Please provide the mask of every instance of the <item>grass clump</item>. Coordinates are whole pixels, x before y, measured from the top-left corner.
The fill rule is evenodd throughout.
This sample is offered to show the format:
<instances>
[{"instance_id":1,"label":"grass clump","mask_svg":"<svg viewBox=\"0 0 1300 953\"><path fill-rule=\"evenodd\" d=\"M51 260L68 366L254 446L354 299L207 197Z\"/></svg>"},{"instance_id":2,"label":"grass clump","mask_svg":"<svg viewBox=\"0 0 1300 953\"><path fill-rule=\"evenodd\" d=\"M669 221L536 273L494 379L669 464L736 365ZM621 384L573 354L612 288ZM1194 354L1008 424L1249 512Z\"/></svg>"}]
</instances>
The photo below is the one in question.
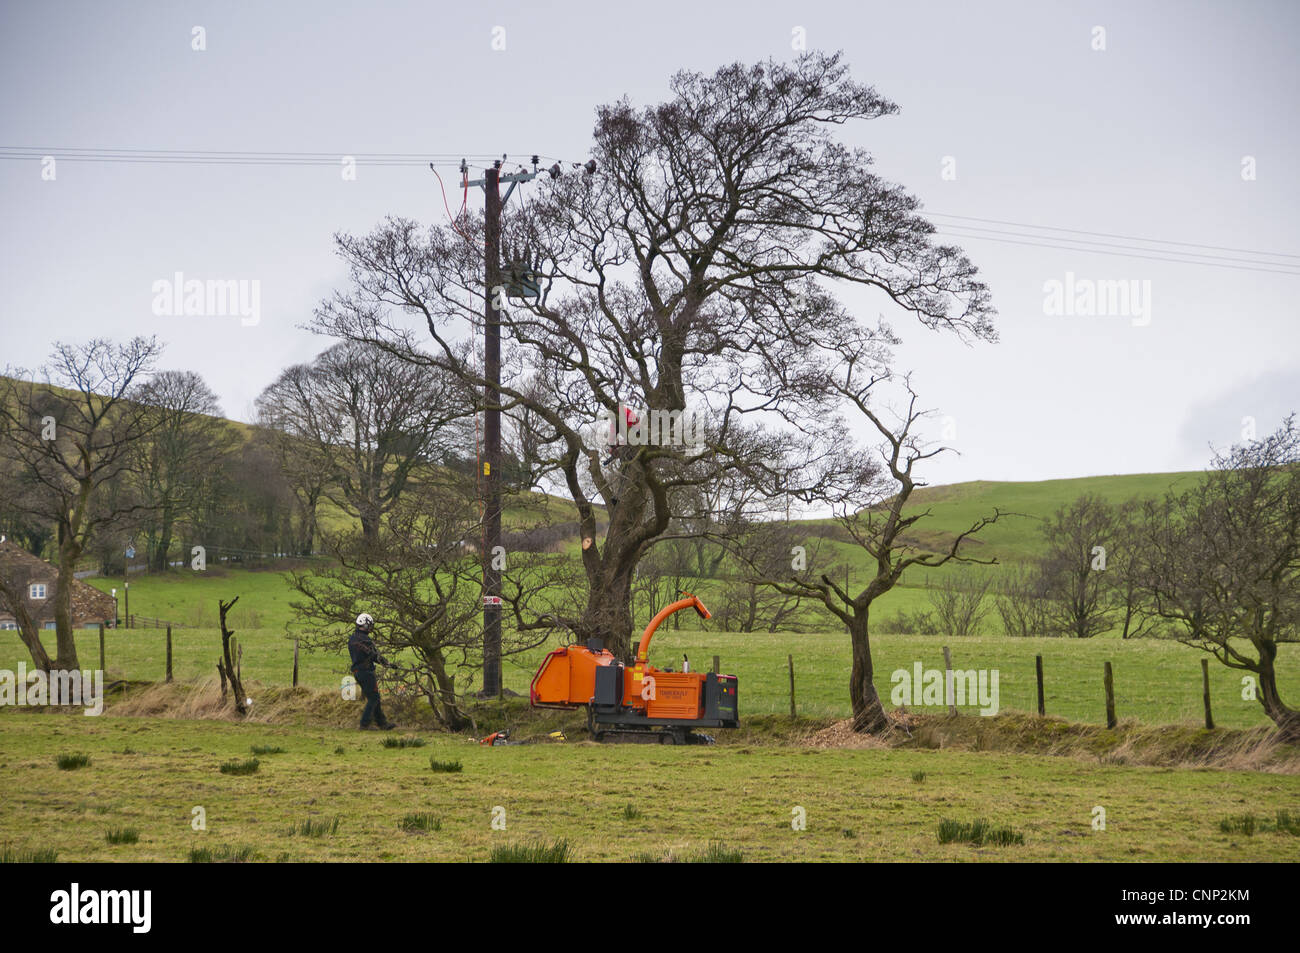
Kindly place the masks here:
<instances>
[{"instance_id":1,"label":"grass clump","mask_svg":"<svg viewBox=\"0 0 1300 953\"><path fill-rule=\"evenodd\" d=\"M216 848L205 847L191 849L188 856L188 863L244 863L251 862L255 859L256 854L252 847L247 846L236 848L229 845L222 845Z\"/></svg>"},{"instance_id":2,"label":"grass clump","mask_svg":"<svg viewBox=\"0 0 1300 953\"><path fill-rule=\"evenodd\" d=\"M401 829L408 832L421 831L441 831L441 819L428 812L409 814L405 815L398 824Z\"/></svg>"},{"instance_id":3,"label":"grass clump","mask_svg":"<svg viewBox=\"0 0 1300 953\"><path fill-rule=\"evenodd\" d=\"M982 846L988 844L999 846L1024 845L1024 835L1010 828L994 828L988 820L981 818L970 823L966 823L948 819L941 821L938 831L938 839L940 843L968 843L974 846Z\"/></svg>"},{"instance_id":4,"label":"grass clump","mask_svg":"<svg viewBox=\"0 0 1300 953\"><path fill-rule=\"evenodd\" d=\"M251 750L252 754L257 755L268 755L285 753L286 749L278 746L252 745Z\"/></svg>"},{"instance_id":5,"label":"grass clump","mask_svg":"<svg viewBox=\"0 0 1300 953\"><path fill-rule=\"evenodd\" d=\"M631 803L627 803L622 810L622 816L624 820L631 821L640 820L643 816L643 811Z\"/></svg>"},{"instance_id":6,"label":"grass clump","mask_svg":"<svg viewBox=\"0 0 1300 953\"><path fill-rule=\"evenodd\" d=\"M258 759L254 758L243 761L232 760L224 763L220 766L221 773L226 774L240 776L255 774L259 770L260 763Z\"/></svg>"},{"instance_id":7,"label":"grass clump","mask_svg":"<svg viewBox=\"0 0 1300 953\"><path fill-rule=\"evenodd\" d=\"M61 754L56 757L56 765L61 770L74 770L90 765L90 759L88 755L84 754Z\"/></svg>"},{"instance_id":8,"label":"grass clump","mask_svg":"<svg viewBox=\"0 0 1300 953\"><path fill-rule=\"evenodd\" d=\"M139 841L139 834L137 830L132 828L122 828L118 829L109 829L106 833L106 842L111 845L134 844Z\"/></svg>"},{"instance_id":9,"label":"grass clump","mask_svg":"<svg viewBox=\"0 0 1300 953\"><path fill-rule=\"evenodd\" d=\"M431 757L430 762L431 770L436 773L459 773L463 771L463 764L459 761L440 761Z\"/></svg>"},{"instance_id":10,"label":"grass clump","mask_svg":"<svg viewBox=\"0 0 1300 953\"><path fill-rule=\"evenodd\" d=\"M919 770L912 771L911 779L916 783L923 783L926 779L927 776L925 771Z\"/></svg>"},{"instance_id":11,"label":"grass clump","mask_svg":"<svg viewBox=\"0 0 1300 953\"><path fill-rule=\"evenodd\" d=\"M493 848L490 858L490 863L567 863L572 849L566 840L559 840L551 844L536 842L526 844L506 845Z\"/></svg>"},{"instance_id":12,"label":"grass clump","mask_svg":"<svg viewBox=\"0 0 1300 953\"><path fill-rule=\"evenodd\" d=\"M23 850L15 850L5 846L0 852L0 863L16 863L20 864L41 863L56 863L58 855L57 850L49 849Z\"/></svg>"},{"instance_id":13,"label":"grass clump","mask_svg":"<svg viewBox=\"0 0 1300 953\"><path fill-rule=\"evenodd\" d=\"M1300 815L1293 814L1287 810L1278 810L1274 820L1256 817L1253 813L1227 816L1220 821L1219 828L1221 832L1229 834L1240 834L1248 837L1260 832L1284 833L1300 836Z\"/></svg>"},{"instance_id":14,"label":"grass clump","mask_svg":"<svg viewBox=\"0 0 1300 953\"><path fill-rule=\"evenodd\" d=\"M424 738L409 736L397 737L387 736L382 739L382 747L393 749L416 748L425 746L427 742Z\"/></svg>"},{"instance_id":15,"label":"grass clump","mask_svg":"<svg viewBox=\"0 0 1300 953\"><path fill-rule=\"evenodd\" d=\"M670 851L666 854L658 855L647 852L637 853L631 860L636 863L743 863L743 852L738 849L729 848L718 842L711 842L706 849L682 855L677 855Z\"/></svg>"},{"instance_id":16,"label":"grass clump","mask_svg":"<svg viewBox=\"0 0 1300 953\"><path fill-rule=\"evenodd\" d=\"M292 827L289 832L291 836L295 835L313 837L318 837L337 833L340 825L340 818L336 816L331 820L319 820L307 819Z\"/></svg>"}]
</instances>

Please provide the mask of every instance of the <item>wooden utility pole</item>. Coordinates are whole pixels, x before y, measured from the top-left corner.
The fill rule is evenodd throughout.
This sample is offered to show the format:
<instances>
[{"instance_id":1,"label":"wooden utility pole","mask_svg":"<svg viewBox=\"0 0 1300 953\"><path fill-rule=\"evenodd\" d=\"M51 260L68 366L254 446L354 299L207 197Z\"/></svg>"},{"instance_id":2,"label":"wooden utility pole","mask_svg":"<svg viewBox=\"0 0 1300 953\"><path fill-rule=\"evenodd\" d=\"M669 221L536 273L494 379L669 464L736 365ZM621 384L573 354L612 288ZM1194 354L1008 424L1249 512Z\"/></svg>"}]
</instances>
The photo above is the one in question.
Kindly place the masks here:
<instances>
[{"instance_id":1,"label":"wooden utility pole","mask_svg":"<svg viewBox=\"0 0 1300 953\"><path fill-rule=\"evenodd\" d=\"M501 350L501 326L498 308L507 296L500 265L501 211L517 184L536 178L538 157L533 155L533 170L501 175L501 161L484 170L483 179L469 181L467 164L462 160L461 168L465 187L477 185L485 191L485 243L484 438L484 452L478 477L484 502L482 547L483 599L483 697L501 696L503 689L501 670L501 594L502 590L501 547L501 400L500 396ZM511 186L503 200L499 190L503 180Z\"/></svg>"},{"instance_id":2,"label":"wooden utility pole","mask_svg":"<svg viewBox=\"0 0 1300 953\"><path fill-rule=\"evenodd\" d=\"M502 205L499 190L499 163L484 172L485 208L485 323L484 367L487 384L485 388L485 450L482 474L486 498L483 554L484 636L483 695L491 697L501 693L501 572L495 566L501 534L500 458L501 454L500 395L500 317L496 307L504 297L500 269L500 222Z\"/></svg>"}]
</instances>

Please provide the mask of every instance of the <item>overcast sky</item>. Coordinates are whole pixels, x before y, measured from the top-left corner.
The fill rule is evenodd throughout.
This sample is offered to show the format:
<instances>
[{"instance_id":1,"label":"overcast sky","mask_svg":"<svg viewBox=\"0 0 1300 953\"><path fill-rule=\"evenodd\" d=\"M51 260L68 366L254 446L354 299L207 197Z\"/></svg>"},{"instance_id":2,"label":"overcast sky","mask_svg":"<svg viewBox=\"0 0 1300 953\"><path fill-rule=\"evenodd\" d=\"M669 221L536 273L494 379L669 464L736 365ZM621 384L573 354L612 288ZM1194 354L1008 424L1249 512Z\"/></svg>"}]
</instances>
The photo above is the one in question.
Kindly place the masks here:
<instances>
[{"instance_id":1,"label":"overcast sky","mask_svg":"<svg viewBox=\"0 0 1300 953\"><path fill-rule=\"evenodd\" d=\"M796 55L792 44L844 52L854 75L900 105L899 116L843 128L843 139L873 152L879 172L915 193L980 267L999 312L1000 343L966 347L862 296L848 301L884 314L905 339L897 357L961 454L932 464L930 482L1030 479L1201 468L1215 447L1240 441L1245 417L1263 434L1300 403L1300 75L1300 5L1293 3L698 3L338 3L4 3L0 27L0 146L29 148L54 158L0 158L0 366L39 366L54 341L155 334L168 345L162 366L198 370L218 393L228 416L249 420L254 399L285 365L307 360L330 342L301 329L315 305L345 278L331 245L335 231L366 232L387 214L445 222L442 194L427 165L359 166L349 181L336 160L313 166L75 161L73 149L435 155L445 181L456 180L454 155L587 159L595 106L628 94L638 105L663 101L672 72ZM154 283L180 272L188 278L259 281L260 319L155 315ZM1124 315L1054 313L1052 281L1073 300L1087 281L1122 281L1137 294Z\"/></svg>"}]
</instances>

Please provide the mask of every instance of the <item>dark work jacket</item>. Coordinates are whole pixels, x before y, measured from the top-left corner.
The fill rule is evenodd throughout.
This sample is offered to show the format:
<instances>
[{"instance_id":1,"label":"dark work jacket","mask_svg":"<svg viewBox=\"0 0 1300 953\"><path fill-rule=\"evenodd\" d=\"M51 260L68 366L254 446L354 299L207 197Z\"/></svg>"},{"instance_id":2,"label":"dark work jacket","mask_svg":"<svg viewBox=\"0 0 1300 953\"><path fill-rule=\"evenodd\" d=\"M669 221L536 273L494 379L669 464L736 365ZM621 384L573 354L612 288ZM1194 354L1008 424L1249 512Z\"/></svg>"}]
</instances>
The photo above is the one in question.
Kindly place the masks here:
<instances>
[{"instance_id":1,"label":"dark work jacket","mask_svg":"<svg viewBox=\"0 0 1300 953\"><path fill-rule=\"evenodd\" d=\"M375 661L383 661L370 635L358 627L354 631L348 642L348 648L350 653L353 673L360 671L374 671Z\"/></svg>"}]
</instances>

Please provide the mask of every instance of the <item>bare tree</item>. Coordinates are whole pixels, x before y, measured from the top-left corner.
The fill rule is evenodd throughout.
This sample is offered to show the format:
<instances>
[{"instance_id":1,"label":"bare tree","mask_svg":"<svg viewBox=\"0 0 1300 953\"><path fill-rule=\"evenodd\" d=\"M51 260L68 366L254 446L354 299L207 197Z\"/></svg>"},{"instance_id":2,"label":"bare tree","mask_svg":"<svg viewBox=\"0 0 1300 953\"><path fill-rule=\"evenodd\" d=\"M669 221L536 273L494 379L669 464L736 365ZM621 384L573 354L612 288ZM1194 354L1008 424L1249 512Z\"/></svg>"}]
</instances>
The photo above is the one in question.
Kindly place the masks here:
<instances>
[{"instance_id":1,"label":"bare tree","mask_svg":"<svg viewBox=\"0 0 1300 953\"><path fill-rule=\"evenodd\" d=\"M1300 740L1300 713L1283 702L1276 678L1277 644L1300 634L1300 434L1293 414L1268 438L1239 445L1215 456L1212 470L1193 487L1143 504L1141 570L1145 594L1164 626L1156 634L1166 634L1215 656L1227 667L1255 674L1258 700L1286 740Z\"/></svg>"},{"instance_id":2,"label":"bare tree","mask_svg":"<svg viewBox=\"0 0 1300 953\"><path fill-rule=\"evenodd\" d=\"M707 485L737 471L767 482L779 470L796 492L805 469L838 454L842 439L828 419L838 397L823 387L822 348L828 341L857 356L873 353L889 334L848 316L819 282L841 282L875 288L927 326L978 339L993 339L989 293L960 249L936 243L914 197L874 174L869 153L836 142L831 131L846 123L891 115L898 108L871 88L852 81L839 56L808 52L793 62L726 66L712 75L678 73L669 102L638 110L625 100L597 110L593 173L541 181L541 194L505 221L504 246L535 270L541 294L515 308L496 303L504 345L501 402L507 413L526 406L544 425L543 451L557 485L577 506L582 537L594 542L582 551L587 597L562 622L580 638L599 637L622 655L629 651L632 582L636 566L653 540L670 530L676 488ZM411 221L389 220L368 237L340 237L338 249L351 268L352 287L319 307L315 327L323 333L374 344L413 363L445 369L481 393L487 386L466 332L481 320L484 297L481 227L466 221L422 234ZM653 422L698 413L706 424L699 442L645 441L610 455L599 420L619 417L627 403ZM434 344L428 357L416 351L412 319ZM609 522L597 539L601 503Z\"/></svg>"},{"instance_id":3,"label":"bare tree","mask_svg":"<svg viewBox=\"0 0 1300 953\"><path fill-rule=\"evenodd\" d=\"M908 536L915 526L931 514L929 509L904 512L917 483L913 468L943 451L944 447L928 449L916 432L917 423L927 414L917 409L917 396L909 380L904 382L908 396L906 408L893 423L871 403L888 376L859 368L851 360L841 365L834 387L866 418L884 442L881 448L883 468L867 459L859 460L856 479L843 486L839 498L827 497L836 507L836 519L853 543L865 551L875 572L855 595L827 572L814 579L787 573L785 579L769 577L769 583L782 592L804 595L818 601L848 629L852 652L852 667L849 689L855 731L880 733L890 726L873 681L874 669L870 641L870 614L873 602L892 589L909 569L938 567L951 561L995 563L995 559L979 559L963 552L963 545L1003 515L996 509L951 538L939 551L923 547Z\"/></svg>"},{"instance_id":4,"label":"bare tree","mask_svg":"<svg viewBox=\"0 0 1300 953\"><path fill-rule=\"evenodd\" d=\"M150 435L134 449L139 461L134 466L133 486L151 515L143 522L148 544L148 565L156 571L168 570L174 536L179 520L190 520L210 487L210 477L238 444L238 434L222 417L218 398L198 374L186 371L163 371L135 390L134 399L148 409Z\"/></svg>"},{"instance_id":5,"label":"bare tree","mask_svg":"<svg viewBox=\"0 0 1300 953\"><path fill-rule=\"evenodd\" d=\"M390 509L387 530L381 540L371 541L358 531L324 535L324 544L338 564L310 572L292 571L289 578L301 598L293 603L297 624L304 628L308 647L343 653L355 617L364 610L377 620L372 638L392 663L383 677L426 698L438 722L453 730L471 724L462 700L470 678L482 665L480 565L475 551L466 545L466 539L476 536L477 524L472 486L452 479L422 482ZM544 643L550 632L518 634L517 630L503 638L503 659ZM522 567L510 578L520 586L545 585L545 576ZM516 589L507 589L512 599L526 598Z\"/></svg>"},{"instance_id":6,"label":"bare tree","mask_svg":"<svg viewBox=\"0 0 1300 953\"><path fill-rule=\"evenodd\" d=\"M1053 629L1048 619L1044 579L1037 564L1023 564L1004 567L999 576L995 593L995 606L1006 634L1015 637L1037 637L1059 635L1060 629Z\"/></svg>"},{"instance_id":7,"label":"bare tree","mask_svg":"<svg viewBox=\"0 0 1300 953\"><path fill-rule=\"evenodd\" d=\"M1115 507L1096 494L1084 494L1070 504L1061 506L1042 528L1046 547L1039 564L1045 599L1044 606L1049 626L1074 637L1089 638L1110 629L1115 622L1116 606L1112 598L1113 573L1108 571L1108 559L1119 543L1119 528Z\"/></svg>"},{"instance_id":8,"label":"bare tree","mask_svg":"<svg viewBox=\"0 0 1300 953\"><path fill-rule=\"evenodd\" d=\"M312 364L289 367L257 400L260 421L280 434L278 447L302 500L313 508L320 494L357 518L367 541L377 541L381 522L422 465L443 461L444 456L464 453L470 442L463 427L469 411L461 390L450 376L396 358L379 348L344 341L324 351Z\"/></svg>"},{"instance_id":9,"label":"bare tree","mask_svg":"<svg viewBox=\"0 0 1300 953\"><path fill-rule=\"evenodd\" d=\"M1142 548L1141 501L1135 498L1127 501L1116 509L1115 547L1107 553L1107 571L1110 575L1110 587L1121 629L1122 640L1144 636L1155 621L1143 587L1141 559Z\"/></svg>"},{"instance_id":10,"label":"bare tree","mask_svg":"<svg viewBox=\"0 0 1300 953\"><path fill-rule=\"evenodd\" d=\"M56 344L43 383L10 377L0 378L0 456L11 458L17 467L16 482L0 486L0 494L10 506L56 527L58 582L55 597L57 658L50 663L57 670L78 669L71 605L72 584L78 561L101 531L142 514L145 508L127 494L108 505L102 490L130 475L136 449L157 424L146 408L127 399L135 385L150 371L161 349L155 339L138 337L123 346L96 339L85 345Z\"/></svg>"},{"instance_id":11,"label":"bare tree","mask_svg":"<svg viewBox=\"0 0 1300 953\"><path fill-rule=\"evenodd\" d=\"M974 634L989 611L987 597L994 578L987 572L967 571L953 572L943 584L937 584L932 580L927 580L927 592L940 632L960 637Z\"/></svg>"}]
</instances>

